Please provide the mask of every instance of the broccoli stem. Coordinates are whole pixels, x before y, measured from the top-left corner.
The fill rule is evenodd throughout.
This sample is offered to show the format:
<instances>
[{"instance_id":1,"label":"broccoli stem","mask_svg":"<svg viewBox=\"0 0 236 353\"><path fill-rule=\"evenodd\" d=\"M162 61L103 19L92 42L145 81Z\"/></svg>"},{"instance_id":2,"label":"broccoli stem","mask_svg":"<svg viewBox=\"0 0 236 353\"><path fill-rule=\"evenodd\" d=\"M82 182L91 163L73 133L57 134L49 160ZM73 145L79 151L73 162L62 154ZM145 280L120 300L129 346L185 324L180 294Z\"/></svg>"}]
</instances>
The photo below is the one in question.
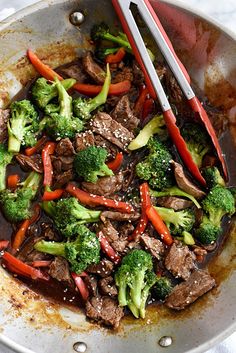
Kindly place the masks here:
<instances>
[{"instance_id":1,"label":"broccoli stem","mask_svg":"<svg viewBox=\"0 0 236 353\"><path fill-rule=\"evenodd\" d=\"M56 82L56 86L58 90L59 99L60 105L60 115L68 118L69 119L71 118L72 114L72 99L69 95L64 87L58 79L59 78L55 78Z\"/></svg>"},{"instance_id":2,"label":"broccoli stem","mask_svg":"<svg viewBox=\"0 0 236 353\"><path fill-rule=\"evenodd\" d=\"M140 271L135 275L134 280L134 281L130 290L130 295L132 300L134 304L137 308L140 308L141 302L141 295L143 287L144 281L145 273L140 267Z\"/></svg>"},{"instance_id":3,"label":"broccoli stem","mask_svg":"<svg viewBox=\"0 0 236 353\"><path fill-rule=\"evenodd\" d=\"M42 240L34 245L34 248L38 251L50 254L52 255L65 257L65 243L59 243L51 241L46 241Z\"/></svg>"},{"instance_id":4,"label":"broccoli stem","mask_svg":"<svg viewBox=\"0 0 236 353\"><path fill-rule=\"evenodd\" d=\"M103 175L107 176L111 176L114 175L113 171L104 163L100 168L100 170L98 174L96 175L105 176Z\"/></svg>"},{"instance_id":5,"label":"broccoli stem","mask_svg":"<svg viewBox=\"0 0 236 353\"><path fill-rule=\"evenodd\" d=\"M122 306L126 306L127 304L127 294L126 296L127 290L127 282L126 284L124 280L123 282L120 282L119 287L118 297L119 305Z\"/></svg>"},{"instance_id":6,"label":"broccoli stem","mask_svg":"<svg viewBox=\"0 0 236 353\"><path fill-rule=\"evenodd\" d=\"M191 200L196 206L199 210L201 207L201 206L195 198L191 195L183 191L177 187L174 186L174 187L169 188L163 191L159 191L151 190L150 188L150 195L155 197L170 196L182 196L187 198Z\"/></svg>"},{"instance_id":7,"label":"broccoli stem","mask_svg":"<svg viewBox=\"0 0 236 353\"><path fill-rule=\"evenodd\" d=\"M4 190L6 187L6 167L4 166L0 166L0 191Z\"/></svg>"},{"instance_id":8,"label":"broccoli stem","mask_svg":"<svg viewBox=\"0 0 236 353\"><path fill-rule=\"evenodd\" d=\"M9 137L8 142L8 151L14 153L18 153L20 150L21 144L21 140L18 139L15 135L13 131L22 131L24 126L23 121L20 119L14 119L16 120L12 120L12 128L8 122L8 133ZM17 134L23 138L22 133L19 133L21 134Z\"/></svg>"},{"instance_id":9,"label":"broccoli stem","mask_svg":"<svg viewBox=\"0 0 236 353\"><path fill-rule=\"evenodd\" d=\"M45 213L51 217L55 216L54 215L54 211L55 203L52 201L43 201L41 205L41 207L45 212Z\"/></svg>"},{"instance_id":10,"label":"broccoli stem","mask_svg":"<svg viewBox=\"0 0 236 353\"><path fill-rule=\"evenodd\" d=\"M31 172L24 182L23 183L23 189L30 188L34 191L35 195L37 191L42 178L40 174L36 172Z\"/></svg>"},{"instance_id":11,"label":"broccoli stem","mask_svg":"<svg viewBox=\"0 0 236 353\"><path fill-rule=\"evenodd\" d=\"M134 304L131 300L129 300L127 305L130 310L134 316L134 317L138 319L139 317L139 310Z\"/></svg>"},{"instance_id":12,"label":"broccoli stem","mask_svg":"<svg viewBox=\"0 0 236 353\"><path fill-rule=\"evenodd\" d=\"M109 41L119 44L120 46L125 48L127 52L132 53L132 49L129 43L125 37L120 35L118 36L117 37L109 33L104 33L103 36L103 38Z\"/></svg>"},{"instance_id":13,"label":"broccoli stem","mask_svg":"<svg viewBox=\"0 0 236 353\"><path fill-rule=\"evenodd\" d=\"M109 67L109 63L108 65L107 63L106 76L102 89L98 95L89 101L89 111L90 113L101 105L106 103L107 98L108 94L110 85L111 83L111 75Z\"/></svg>"},{"instance_id":14,"label":"broccoli stem","mask_svg":"<svg viewBox=\"0 0 236 353\"><path fill-rule=\"evenodd\" d=\"M146 285L143 290L142 293L141 304L139 310L140 312L140 316L143 320L145 317L145 308L147 299L149 295L150 290L150 286L148 285Z\"/></svg>"}]
</instances>

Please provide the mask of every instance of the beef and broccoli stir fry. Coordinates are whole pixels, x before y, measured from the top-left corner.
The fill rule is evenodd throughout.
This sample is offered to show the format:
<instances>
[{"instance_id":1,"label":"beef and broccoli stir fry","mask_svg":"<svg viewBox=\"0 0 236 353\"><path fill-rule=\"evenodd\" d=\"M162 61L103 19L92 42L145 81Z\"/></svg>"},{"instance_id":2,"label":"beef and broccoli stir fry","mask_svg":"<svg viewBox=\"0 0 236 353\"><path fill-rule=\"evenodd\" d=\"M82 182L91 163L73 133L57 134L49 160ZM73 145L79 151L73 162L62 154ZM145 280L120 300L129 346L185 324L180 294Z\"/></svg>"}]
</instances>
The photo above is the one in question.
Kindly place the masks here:
<instances>
[{"instance_id":1,"label":"beef and broccoli stir fry","mask_svg":"<svg viewBox=\"0 0 236 353\"><path fill-rule=\"evenodd\" d=\"M132 50L124 34L113 35L105 25L92 28L91 38L94 42L94 52L88 52L74 62L54 70L44 64L32 51L28 50L28 57L41 76L33 81L24 99L13 101L8 109L0 110L0 195L1 219L10 225L0 241L2 266L29 284L40 283L40 287L57 288L64 300L74 303L82 302L87 318L117 329L124 314L131 313L137 319L144 319L148 302L155 302L176 310L182 310L215 286L215 281L204 267L207 254L216 248L223 232L222 221L226 217L228 222L235 211L235 189L227 187L210 138L204 126L197 120L188 106L177 83L166 65L160 62L149 52L176 115L179 128L194 162L200 170L206 182L206 188L199 184L189 174L170 138L160 107L149 95L142 72L132 54Z\"/></svg>"}]
</instances>

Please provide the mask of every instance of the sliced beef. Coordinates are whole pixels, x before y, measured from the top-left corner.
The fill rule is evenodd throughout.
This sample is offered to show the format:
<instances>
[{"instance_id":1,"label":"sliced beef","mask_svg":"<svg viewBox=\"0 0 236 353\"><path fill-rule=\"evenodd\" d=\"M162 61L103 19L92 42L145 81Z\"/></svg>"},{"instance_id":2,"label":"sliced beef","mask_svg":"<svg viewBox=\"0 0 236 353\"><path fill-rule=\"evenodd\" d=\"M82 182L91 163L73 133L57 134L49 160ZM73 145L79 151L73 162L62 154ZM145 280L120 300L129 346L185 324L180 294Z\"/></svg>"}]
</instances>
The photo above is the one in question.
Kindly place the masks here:
<instances>
[{"instance_id":1,"label":"sliced beef","mask_svg":"<svg viewBox=\"0 0 236 353\"><path fill-rule=\"evenodd\" d=\"M129 99L127 95L124 95L118 102L116 106L111 115L113 119L114 119L119 123L126 127L128 130L133 131L138 125L140 120L134 115L130 107L130 103Z\"/></svg>"},{"instance_id":2,"label":"sliced beef","mask_svg":"<svg viewBox=\"0 0 236 353\"><path fill-rule=\"evenodd\" d=\"M193 196L197 199L200 199L204 197L205 195L205 193L194 184L192 182L185 174L183 169L182 165L176 162L172 161L172 164L174 169L174 173L177 184L179 188Z\"/></svg>"},{"instance_id":3,"label":"sliced beef","mask_svg":"<svg viewBox=\"0 0 236 353\"><path fill-rule=\"evenodd\" d=\"M55 154L58 156L73 156L75 153L75 151L72 143L69 138L63 138L65 139L61 139L58 143L55 150Z\"/></svg>"},{"instance_id":4,"label":"sliced beef","mask_svg":"<svg viewBox=\"0 0 236 353\"><path fill-rule=\"evenodd\" d=\"M104 235L115 251L119 252L123 252L125 249L128 243L128 242L127 238L120 237L118 231L117 231L109 220L103 219L103 223L100 230L102 233Z\"/></svg>"},{"instance_id":5,"label":"sliced beef","mask_svg":"<svg viewBox=\"0 0 236 353\"><path fill-rule=\"evenodd\" d=\"M103 296L105 297L93 297L86 302L86 316L91 319L100 323L108 326L112 326L114 328L118 328L121 319L124 315L124 313L123 308L119 307L118 304L117 300L114 299L108 296Z\"/></svg>"},{"instance_id":6,"label":"sliced beef","mask_svg":"<svg viewBox=\"0 0 236 353\"><path fill-rule=\"evenodd\" d=\"M94 60L91 53L89 51L83 58L82 60L83 66L88 75L97 83L102 85L105 79L105 72Z\"/></svg>"},{"instance_id":7,"label":"sliced beef","mask_svg":"<svg viewBox=\"0 0 236 353\"><path fill-rule=\"evenodd\" d=\"M91 296L96 296L97 294L97 278L96 280L95 276L91 275L88 275L83 278L83 279L85 283L86 284L88 289Z\"/></svg>"},{"instance_id":8,"label":"sliced beef","mask_svg":"<svg viewBox=\"0 0 236 353\"><path fill-rule=\"evenodd\" d=\"M77 60L77 61L71 63L66 66L59 69L59 72L65 77L69 78L73 78L81 83L82 83L88 79L88 75L86 73L83 69L82 61L81 60Z\"/></svg>"},{"instance_id":9,"label":"sliced beef","mask_svg":"<svg viewBox=\"0 0 236 353\"><path fill-rule=\"evenodd\" d=\"M183 309L192 303L215 286L215 282L214 278L210 276L210 274L206 271L200 270L196 270L190 276L187 281L183 282L176 286L168 297L165 303L169 308L177 310L181 310Z\"/></svg>"},{"instance_id":10,"label":"sliced beef","mask_svg":"<svg viewBox=\"0 0 236 353\"><path fill-rule=\"evenodd\" d=\"M111 296L109 297L114 297L118 295L118 291L116 286L114 282L114 278L112 276L108 276L110 277L107 277L100 279L98 283L99 289L101 293L101 294Z\"/></svg>"},{"instance_id":11,"label":"sliced beef","mask_svg":"<svg viewBox=\"0 0 236 353\"><path fill-rule=\"evenodd\" d=\"M89 273L96 274L100 276L101 277L105 277L109 276L113 272L114 266L113 262L109 261L111 260L104 259L100 261L99 264L90 265L87 269L86 271Z\"/></svg>"},{"instance_id":12,"label":"sliced beef","mask_svg":"<svg viewBox=\"0 0 236 353\"><path fill-rule=\"evenodd\" d=\"M101 219L107 218L116 221L135 221L139 219L140 218L140 214L138 212L134 212L129 214L119 212L111 211L103 211L100 216Z\"/></svg>"},{"instance_id":13,"label":"sliced beef","mask_svg":"<svg viewBox=\"0 0 236 353\"><path fill-rule=\"evenodd\" d=\"M196 260L196 255L187 247L189 246L184 245L180 242L174 242L171 247L165 259L165 265L168 270L177 278L181 278L185 280L186 280L190 277L191 273L195 267L195 265L194 261Z\"/></svg>"},{"instance_id":14,"label":"sliced beef","mask_svg":"<svg viewBox=\"0 0 236 353\"><path fill-rule=\"evenodd\" d=\"M62 282L66 283L71 286L74 286L74 283L72 278L70 274L70 270L69 265L66 259L62 258L64 257L57 256L52 262L50 265L49 270L48 272L50 276L60 282Z\"/></svg>"},{"instance_id":15,"label":"sliced beef","mask_svg":"<svg viewBox=\"0 0 236 353\"><path fill-rule=\"evenodd\" d=\"M94 136L92 132L93 131L88 130L88 131L81 133L76 134L75 141L75 146L76 152L78 152L85 149L90 146L93 146L94 144Z\"/></svg>"},{"instance_id":16,"label":"sliced beef","mask_svg":"<svg viewBox=\"0 0 236 353\"><path fill-rule=\"evenodd\" d=\"M125 65L122 69L117 72L115 76L112 80L112 83L116 83L121 82L125 80L128 80L132 82L134 77L133 72L131 67L127 67Z\"/></svg>"},{"instance_id":17,"label":"sliced beef","mask_svg":"<svg viewBox=\"0 0 236 353\"><path fill-rule=\"evenodd\" d=\"M42 159L40 154L36 154L32 156L27 156L23 154L17 154L16 157L16 159L19 163L23 170L27 171L31 170L35 171L39 173L43 173L43 168Z\"/></svg>"},{"instance_id":18,"label":"sliced beef","mask_svg":"<svg viewBox=\"0 0 236 353\"><path fill-rule=\"evenodd\" d=\"M160 80L162 80L165 76L167 72L167 67L162 64L158 63L156 67L156 72Z\"/></svg>"},{"instance_id":19,"label":"sliced beef","mask_svg":"<svg viewBox=\"0 0 236 353\"><path fill-rule=\"evenodd\" d=\"M59 234L55 231L50 223L43 222L41 225L41 233L40 235L46 239L52 241L59 241L60 239L60 238Z\"/></svg>"},{"instance_id":20,"label":"sliced beef","mask_svg":"<svg viewBox=\"0 0 236 353\"><path fill-rule=\"evenodd\" d=\"M191 201L177 197L173 196L163 196L165 197L160 197L156 199L156 203L161 206L163 207L170 208L174 209L176 211L185 209L191 207L193 203Z\"/></svg>"},{"instance_id":21,"label":"sliced beef","mask_svg":"<svg viewBox=\"0 0 236 353\"><path fill-rule=\"evenodd\" d=\"M174 104L179 103L181 103L183 100L183 93L180 88L175 78L170 70L167 70L165 73L165 81L167 88L168 93L170 98L170 101L174 103Z\"/></svg>"},{"instance_id":22,"label":"sliced beef","mask_svg":"<svg viewBox=\"0 0 236 353\"><path fill-rule=\"evenodd\" d=\"M56 174L58 174L62 172L67 171L73 168L73 166L74 156L54 156L55 155L51 156L51 158L52 163L54 172L56 172Z\"/></svg>"},{"instance_id":23,"label":"sliced beef","mask_svg":"<svg viewBox=\"0 0 236 353\"><path fill-rule=\"evenodd\" d=\"M95 118L91 120L90 124L92 131L102 136L123 150L126 150L128 145L134 137L133 133L131 132L119 123L113 119L112 119L110 115L103 112L98 112L95 117Z\"/></svg>"},{"instance_id":24,"label":"sliced beef","mask_svg":"<svg viewBox=\"0 0 236 353\"><path fill-rule=\"evenodd\" d=\"M165 248L162 242L159 240L155 238L151 237L146 234L143 234L140 238L141 242L144 246L144 248L150 252L152 256L153 256L158 259L160 259L163 254L164 254Z\"/></svg>"},{"instance_id":25,"label":"sliced beef","mask_svg":"<svg viewBox=\"0 0 236 353\"><path fill-rule=\"evenodd\" d=\"M112 143L101 136L99 135L95 135L94 138L94 142L95 146L100 147L102 147L106 149L108 154L108 158L110 159L114 159L116 156L119 150L117 146L116 146Z\"/></svg>"},{"instance_id":26,"label":"sliced beef","mask_svg":"<svg viewBox=\"0 0 236 353\"><path fill-rule=\"evenodd\" d=\"M128 223L123 224L119 226L119 231L120 235L124 238L126 238L131 234L132 234L135 228L132 223L126 222Z\"/></svg>"},{"instance_id":27,"label":"sliced beef","mask_svg":"<svg viewBox=\"0 0 236 353\"><path fill-rule=\"evenodd\" d=\"M118 174L112 176L106 177L100 177L96 183L87 182L83 182L82 184L82 188L88 192L94 194L104 196L108 196L113 194L121 190L122 188L124 177L122 173L118 173Z\"/></svg>"},{"instance_id":28,"label":"sliced beef","mask_svg":"<svg viewBox=\"0 0 236 353\"><path fill-rule=\"evenodd\" d=\"M20 248L19 252L17 254L17 258L22 261L28 263L30 263L34 261L49 260L51 259L51 256L47 254L34 250L34 247L35 243L43 239L42 237L34 236L32 235L28 237L24 243Z\"/></svg>"},{"instance_id":29,"label":"sliced beef","mask_svg":"<svg viewBox=\"0 0 236 353\"><path fill-rule=\"evenodd\" d=\"M60 174L55 176L53 186L55 189L60 188L62 188L64 185L73 180L74 176L72 169L69 170L64 172Z\"/></svg>"},{"instance_id":30,"label":"sliced beef","mask_svg":"<svg viewBox=\"0 0 236 353\"><path fill-rule=\"evenodd\" d=\"M4 143L7 139L8 135L7 126L8 121L10 117L10 109L0 109L0 143Z\"/></svg>"},{"instance_id":31,"label":"sliced beef","mask_svg":"<svg viewBox=\"0 0 236 353\"><path fill-rule=\"evenodd\" d=\"M133 63L132 67L133 75L133 84L140 87L144 84L145 78L143 72L140 67L138 63L134 60Z\"/></svg>"}]
</instances>

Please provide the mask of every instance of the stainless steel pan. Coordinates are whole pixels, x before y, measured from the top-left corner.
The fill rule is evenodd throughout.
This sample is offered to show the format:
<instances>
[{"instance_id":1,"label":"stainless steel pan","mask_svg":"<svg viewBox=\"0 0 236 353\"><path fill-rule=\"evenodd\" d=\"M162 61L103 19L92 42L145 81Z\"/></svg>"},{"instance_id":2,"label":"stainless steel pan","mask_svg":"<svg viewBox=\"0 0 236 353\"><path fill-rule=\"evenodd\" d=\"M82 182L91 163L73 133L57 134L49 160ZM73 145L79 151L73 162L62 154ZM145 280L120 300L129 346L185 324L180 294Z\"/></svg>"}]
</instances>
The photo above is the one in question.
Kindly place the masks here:
<instances>
[{"instance_id":1,"label":"stainless steel pan","mask_svg":"<svg viewBox=\"0 0 236 353\"><path fill-rule=\"evenodd\" d=\"M210 263L209 268L217 280L218 288L199 300L183 313L171 312L163 308L152 308L148 311L147 318L142 322L131 319L125 319L119 332L114 333L86 322L83 313L51 303L39 295L32 292L22 284L8 275L4 270L0 268L0 341L17 352L60 353L85 352L93 353L140 352L196 353L203 352L236 330L236 257L236 227L230 227L224 249L218 257ZM0 106L6 106L10 100L35 73L25 56L26 49L30 47L35 50L46 62L54 67L72 61L76 56L89 48L88 33L93 23L104 20L112 26L117 22L110 0L45 0L14 15L0 25ZM203 91L213 105L217 106L228 115L224 123L213 122L226 129L220 140L229 166L231 185L235 184L235 163L236 149L235 145L236 101L236 42L232 35L215 25L209 20L183 8L174 1L160 3L153 0L152 2L178 54L188 70L194 83ZM76 27L69 22L69 15L75 11L82 11L85 16L84 24ZM169 348L162 348L158 342L162 336L170 336L173 341ZM86 344L78 344L72 347L78 341Z\"/></svg>"}]
</instances>

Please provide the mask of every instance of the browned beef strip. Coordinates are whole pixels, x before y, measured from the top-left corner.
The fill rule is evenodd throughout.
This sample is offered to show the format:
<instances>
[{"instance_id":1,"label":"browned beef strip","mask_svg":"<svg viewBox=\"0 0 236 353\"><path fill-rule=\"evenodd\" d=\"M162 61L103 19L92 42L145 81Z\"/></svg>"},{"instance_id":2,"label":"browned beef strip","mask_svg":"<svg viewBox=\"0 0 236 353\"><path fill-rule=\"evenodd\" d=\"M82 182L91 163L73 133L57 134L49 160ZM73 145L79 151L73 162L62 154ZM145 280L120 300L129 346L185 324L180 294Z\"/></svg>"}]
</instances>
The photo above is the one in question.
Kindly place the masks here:
<instances>
[{"instance_id":1,"label":"browned beef strip","mask_svg":"<svg viewBox=\"0 0 236 353\"><path fill-rule=\"evenodd\" d=\"M134 75L133 74L132 69L133 68L124 66L122 69L117 72L115 76L112 80L112 83L116 83L121 82L125 80L128 80L132 82L133 80Z\"/></svg>"},{"instance_id":2,"label":"browned beef strip","mask_svg":"<svg viewBox=\"0 0 236 353\"><path fill-rule=\"evenodd\" d=\"M122 237L122 238L126 238L131 234L132 234L135 228L132 223L126 222L128 223L123 224L119 226L119 232Z\"/></svg>"},{"instance_id":3,"label":"browned beef strip","mask_svg":"<svg viewBox=\"0 0 236 353\"><path fill-rule=\"evenodd\" d=\"M64 77L73 78L81 83L83 83L86 79L87 81L88 76L84 70L83 69L82 60L78 60L76 61L71 63L60 69L59 71Z\"/></svg>"},{"instance_id":4,"label":"browned beef strip","mask_svg":"<svg viewBox=\"0 0 236 353\"><path fill-rule=\"evenodd\" d=\"M103 296L105 297L93 297L86 302L86 316L91 319L100 323L108 326L112 326L114 328L118 328L121 319L124 315L124 313L123 308L122 308L118 306L118 302L112 298L107 296Z\"/></svg>"},{"instance_id":5,"label":"browned beef strip","mask_svg":"<svg viewBox=\"0 0 236 353\"><path fill-rule=\"evenodd\" d=\"M7 129L7 125L10 115L10 109L0 109L0 143L4 143L7 139L8 134Z\"/></svg>"},{"instance_id":6,"label":"browned beef strip","mask_svg":"<svg viewBox=\"0 0 236 353\"><path fill-rule=\"evenodd\" d=\"M123 173L119 173L117 174L112 176L104 177L100 177L96 183L87 182L83 182L82 185L82 189L83 189L90 193L103 196L108 196L113 194L121 190L122 188L124 178Z\"/></svg>"},{"instance_id":7,"label":"browned beef strip","mask_svg":"<svg viewBox=\"0 0 236 353\"><path fill-rule=\"evenodd\" d=\"M17 256L18 259L24 262L28 262L29 263L35 261L47 260L51 259L51 256L47 254L34 250L34 247L35 243L43 239L42 237L34 236L29 236L31 237L27 238L23 245L21 246L19 251L16 256Z\"/></svg>"},{"instance_id":8,"label":"browned beef strip","mask_svg":"<svg viewBox=\"0 0 236 353\"><path fill-rule=\"evenodd\" d=\"M171 309L180 310L184 309L204 294L210 290L215 286L215 282L214 278L210 276L210 274L206 271L200 270L196 270L190 276L187 281L183 282L176 286L166 300L165 304Z\"/></svg>"},{"instance_id":9,"label":"browned beef strip","mask_svg":"<svg viewBox=\"0 0 236 353\"><path fill-rule=\"evenodd\" d=\"M163 196L165 197L160 197L156 198L156 203L161 206L163 207L170 208L174 209L176 211L185 209L191 207L193 203L191 201L177 197L173 196Z\"/></svg>"},{"instance_id":10,"label":"browned beef strip","mask_svg":"<svg viewBox=\"0 0 236 353\"><path fill-rule=\"evenodd\" d=\"M109 295L110 297L114 297L118 295L118 291L116 286L114 282L114 278L112 276L108 276L110 277L107 277L100 279L98 283L99 289L101 293L101 294L105 295Z\"/></svg>"},{"instance_id":11,"label":"browned beef strip","mask_svg":"<svg viewBox=\"0 0 236 353\"><path fill-rule=\"evenodd\" d=\"M190 277L191 273L195 267L195 263L193 262L197 259L196 258L195 254L187 247L189 246L184 245L180 242L174 242L171 247L168 254L167 255L165 261L165 265L168 270L177 278L182 278L186 280Z\"/></svg>"},{"instance_id":12,"label":"browned beef strip","mask_svg":"<svg viewBox=\"0 0 236 353\"><path fill-rule=\"evenodd\" d=\"M101 219L107 218L116 221L135 221L139 219L140 218L140 214L138 212L134 212L129 214L119 212L111 211L103 211L100 216Z\"/></svg>"},{"instance_id":13,"label":"browned beef strip","mask_svg":"<svg viewBox=\"0 0 236 353\"><path fill-rule=\"evenodd\" d=\"M91 53L89 52L87 52L85 56L84 56L82 60L83 66L85 70L88 74L95 82L102 85L105 79L105 73L104 71L94 60Z\"/></svg>"},{"instance_id":14,"label":"browned beef strip","mask_svg":"<svg viewBox=\"0 0 236 353\"><path fill-rule=\"evenodd\" d=\"M118 147L113 144L112 143L101 136L99 135L95 135L94 138L94 142L95 146L100 147L102 147L106 149L108 154L108 158L111 159L115 158L119 150Z\"/></svg>"},{"instance_id":15,"label":"browned beef strip","mask_svg":"<svg viewBox=\"0 0 236 353\"><path fill-rule=\"evenodd\" d=\"M167 67L160 63L158 63L156 67L156 71L159 78L161 80L163 79L167 72Z\"/></svg>"},{"instance_id":16,"label":"browned beef strip","mask_svg":"<svg viewBox=\"0 0 236 353\"><path fill-rule=\"evenodd\" d=\"M94 277L96 276L88 275L83 278L83 279L85 283L86 284L88 289L91 296L96 296L97 294L97 279Z\"/></svg>"},{"instance_id":17,"label":"browned beef strip","mask_svg":"<svg viewBox=\"0 0 236 353\"><path fill-rule=\"evenodd\" d=\"M53 186L55 189L63 187L66 184L70 181L73 180L74 176L72 169L69 170L64 172L60 174L55 176Z\"/></svg>"},{"instance_id":18,"label":"browned beef strip","mask_svg":"<svg viewBox=\"0 0 236 353\"><path fill-rule=\"evenodd\" d=\"M90 273L96 274L100 276L101 277L106 277L110 275L113 272L114 266L113 262L109 261L111 260L104 259L100 261L99 264L94 264L89 266L86 271Z\"/></svg>"},{"instance_id":19,"label":"browned beef strip","mask_svg":"<svg viewBox=\"0 0 236 353\"><path fill-rule=\"evenodd\" d=\"M41 236L48 240L55 241L59 241L60 239L60 237L58 233L53 229L51 224L44 222L41 225Z\"/></svg>"},{"instance_id":20,"label":"browned beef strip","mask_svg":"<svg viewBox=\"0 0 236 353\"><path fill-rule=\"evenodd\" d=\"M170 101L174 103L174 104L179 103L181 103L183 100L183 93L180 88L175 78L170 70L167 70L165 73L165 81L167 88L168 93Z\"/></svg>"},{"instance_id":21,"label":"browned beef strip","mask_svg":"<svg viewBox=\"0 0 236 353\"><path fill-rule=\"evenodd\" d=\"M134 137L133 133L131 132L119 123L117 121L113 120L109 114L102 112L98 112L95 117L95 118L91 120L90 124L92 131L102 136L123 150L126 150L128 145L130 142Z\"/></svg>"},{"instance_id":22,"label":"browned beef strip","mask_svg":"<svg viewBox=\"0 0 236 353\"><path fill-rule=\"evenodd\" d=\"M112 118L116 120L119 123L126 127L128 130L132 131L137 127L139 123L139 119L134 115L130 107L130 103L129 99L127 95L124 95L118 102L115 108L111 114Z\"/></svg>"},{"instance_id":23,"label":"browned beef strip","mask_svg":"<svg viewBox=\"0 0 236 353\"><path fill-rule=\"evenodd\" d=\"M204 197L205 195L205 193L194 184L192 182L185 174L183 169L182 165L176 162L172 161L172 164L174 169L174 173L177 184L179 188L193 196L197 199L200 199Z\"/></svg>"},{"instance_id":24,"label":"browned beef strip","mask_svg":"<svg viewBox=\"0 0 236 353\"><path fill-rule=\"evenodd\" d=\"M85 149L86 148L95 144L94 141L94 136L92 132L93 131L88 130L88 131L76 134L75 141L75 146L76 152L78 152Z\"/></svg>"},{"instance_id":25,"label":"browned beef strip","mask_svg":"<svg viewBox=\"0 0 236 353\"><path fill-rule=\"evenodd\" d=\"M119 239L119 234L118 232L110 221L110 220L105 219L104 221L103 219L103 224L101 225L100 230L105 236L109 243L113 243L112 242Z\"/></svg>"},{"instance_id":26,"label":"browned beef strip","mask_svg":"<svg viewBox=\"0 0 236 353\"><path fill-rule=\"evenodd\" d=\"M141 87L143 85L145 80L143 72L140 67L138 63L137 63L134 59L132 67L133 75L133 84Z\"/></svg>"},{"instance_id":27,"label":"browned beef strip","mask_svg":"<svg viewBox=\"0 0 236 353\"><path fill-rule=\"evenodd\" d=\"M115 96L111 95L113 96L108 96L105 104L105 109L106 111L110 111L115 107L118 102L120 98L119 96Z\"/></svg>"},{"instance_id":28,"label":"browned beef strip","mask_svg":"<svg viewBox=\"0 0 236 353\"><path fill-rule=\"evenodd\" d=\"M74 286L74 283L72 278L70 274L69 264L68 264L67 260L62 257L58 256L57 256L50 265L48 273L49 273L49 275L55 279L60 282L65 282L69 284L67 285Z\"/></svg>"},{"instance_id":29,"label":"browned beef strip","mask_svg":"<svg viewBox=\"0 0 236 353\"><path fill-rule=\"evenodd\" d=\"M32 156L27 156L23 154L17 154L16 157L16 159L19 163L23 170L27 171L32 170L33 170L39 173L43 173L43 168L42 159L40 154L36 154Z\"/></svg>"},{"instance_id":30,"label":"browned beef strip","mask_svg":"<svg viewBox=\"0 0 236 353\"><path fill-rule=\"evenodd\" d=\"M65 139L61 139L58 143L55 150L55 154L58 156L73 156L75 153L75 151L72 143L69 138L63 138Z\"/></svg>"},{"instance_id":31,"label":"browned beef strip","mask_svg":"<svg viewBox=\"0 0 236 353\"><path fill-rule=\"evenodd\" d=\"M54 173L55 171L57 175L58 174L64 171L67 171L73 168L73 166L74 156L53 156L55 155L51 156L52 166L53 164Z\"/></svg>"},{"instance_id":32,"label":"browned beef strip","mask_svg":"<svg viewBox=\"0 0 236 353\"><path fill-rule=\"evenodd\" d=\"M165 248L163 244L160 240L149 236L150 235L144 234L140 237L141 242L144 246L146 250L148 250L151 254L153 256L158 259L160 259L163 254L164 254Z\"/></svg>"}]
</instances>

